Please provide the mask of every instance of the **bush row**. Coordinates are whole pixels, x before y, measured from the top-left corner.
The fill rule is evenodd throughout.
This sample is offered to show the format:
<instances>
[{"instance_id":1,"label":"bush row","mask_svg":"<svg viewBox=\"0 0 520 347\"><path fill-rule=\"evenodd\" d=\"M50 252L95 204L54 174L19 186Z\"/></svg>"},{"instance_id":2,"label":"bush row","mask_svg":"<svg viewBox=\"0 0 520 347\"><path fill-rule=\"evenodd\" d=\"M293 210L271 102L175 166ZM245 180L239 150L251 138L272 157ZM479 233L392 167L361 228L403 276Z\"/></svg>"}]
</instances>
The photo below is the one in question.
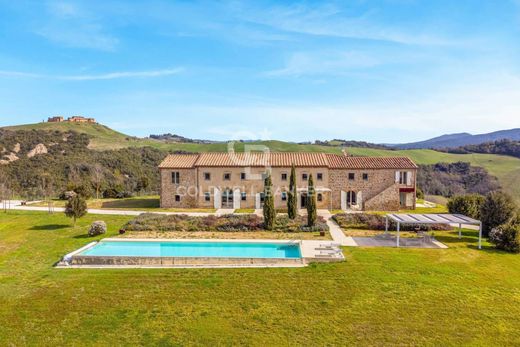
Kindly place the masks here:
<instances>
[{"instance_id":1,"label":"bush row","mask_svg":"<svg viewBox=\"0 0 520 347\"><path fill-rule=\"evenodd\" d=\"M220 231L229 232L252 231L261 231L265 230L263 222L263 218L254 214L234 214L219 216L212 216L198 217L183 215L164 215L149 213L145 213L128 222L123 228L129 231ZM328 227L324 219L320 217L317 223L314 227L307 227L306 218L301 216L291 221L287 216L277 216L274 225L274 231L285 232L312 231L327 231Z\"/></svg>"}]
</instances>

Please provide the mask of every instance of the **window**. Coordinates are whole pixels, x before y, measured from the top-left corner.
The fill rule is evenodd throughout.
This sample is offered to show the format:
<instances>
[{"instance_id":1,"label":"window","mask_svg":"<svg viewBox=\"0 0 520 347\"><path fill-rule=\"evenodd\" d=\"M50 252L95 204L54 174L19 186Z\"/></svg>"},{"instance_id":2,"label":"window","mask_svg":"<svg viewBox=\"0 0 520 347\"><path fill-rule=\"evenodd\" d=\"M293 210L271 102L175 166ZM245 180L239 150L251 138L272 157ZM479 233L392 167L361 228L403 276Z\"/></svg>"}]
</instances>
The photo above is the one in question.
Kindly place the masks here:
<instances>
[{"instance_id":1,"label":"window","mask_svg":"<svg viewBox=\"0 0 520 347\"><path fill-rule=\"evenodd\" d=\"M172 172L172 183L175 184L179 184L180 180L180 173L178 172Z\"/></svg>"},{"instance_id":2,"label":"window","mask_svg":"<svg viewBox=\"0 0 520 347\"><path fill-rule=\"evenodd\" d=\"M175 200L176 202L180 202L181 198L180 195L175 195Z\"/></svg>"},{"instance_id":3,"label":"window","mask_svg":"<svg viewBox=\"0 0 520 347\"><path fill-rule=\"evenodd\" d=\"M323 174L321 173L317 173L317 180L322 181L323 179Z\"/></svg>"},{"instance_id":4,"label":"window","mask_svg":"<svg viewBox=\"0 0 520 347\"><path fill-rule=\"evenodd\" d=\"M318 193L317 196L317 201L321 202L322 200L323 202L323 195L320 193Z\"/></svg>"},{"instance_id":5,"label":"window","mask_svg":"<svg viewBox=\"0 0 520 347\"><path fill-rule=\"evenodd\" d=\"M348 175L348 179L351 180L355 180L355 173L349 173Z\"/></svg>"},{"instance_id":6,"label":"window","mask_svg":"<svg viewBox=\"0 0 520 347\"><path fill-rule=\"evenodd\" d=\"M307 181L308 179L308 174L307 173L303 173L302 175L302 179L303 181Z\"/></svg>"},{"instance_id":7,"label":"window","mask_svg":"<svg viewBox=\"0 0 520 347\"><path fill-rule=\"evenodd\" d=\"M287 181L287 173L282 173L281 176L281 180L283 181Z\"/></svg>"},{"instance_id":8,"label":"window","mask_svg":"<svg viewBox=\"0 0 520 347\"><path fill-rule=\"evenodd\" d=\"M282 192L281 195L281 200L283 201L287 201L287 194L286 192Z\"/></svg>"},{"instance_id":9,"label":"window","mask_svg":"<svg viewBox=\"0 0 520 347\"><path fill-rule=\"evenodd\" d=\"M223 179L226 180L230 180L231 178L231 174L229 173L224 173Z\"/></svg>"},{"instance_id":10,"label":"window","mask_svg":"<svg viewBox=\"0 0 520 347\"><path fill-rule=\"evenodd\" d=\"M362 177L364 181L368 181L368 173L363 173Z\"/></svg>"},{"instance_id":11,"label":"window","mask_svg":"<svg viewBox=\"0 0 520 347\"><path fill-rule=\"evenodd\" d=\"M204 178L207 182L208 181L211 179L211 174L209 172L205 172L204 174Z\"/></svg>"},{"instance_id":12,"label":"window","mask_svg":"<svg viewBox=\"0 0 520 347\"><path fill-rule=\"evenodd\" d=\"M207 191L204 195L206 203L207 201L208 203L211 199L211 194L208 192Z\"/></svg>"},{"instance_id":13,"label":"window","mask_svg":"<svg viewBox=\"0 0 520 347\"><path fill-rule=\"evenodd\" d=\"M241 180L246 180L246 173L244 172L243 171L240 175Z\"/></svg>"},{"instance_id":14,"label":"window","mask_svg":"<svg viewBox=\"0 0 520 347\"><path fill-rule=\"evenodd\" d=\"M408 182L408 173L405 171L401 171L399 174L399 184L407 184Z\"/></svg>"},{"instance_id":15,"label":"window","mask_svg":"<svg viewBox=\"0 0 520 347\"><path fill-rule=\"evenodd\" d=\"M246 201L247 199L247 193L243 192L241 194L241 199L242 201Z\"/></svg>"},{"instance_id":16,"label":"window","mask_svg":"<svg viewBox=\"0 0 520 347\"><path fill-rule=\"evenodd\" d=\"M261 203L264 203L265 199L265 193L261 192L263 193L260 193L260 199Z\"/></svg>"}]
</instances>

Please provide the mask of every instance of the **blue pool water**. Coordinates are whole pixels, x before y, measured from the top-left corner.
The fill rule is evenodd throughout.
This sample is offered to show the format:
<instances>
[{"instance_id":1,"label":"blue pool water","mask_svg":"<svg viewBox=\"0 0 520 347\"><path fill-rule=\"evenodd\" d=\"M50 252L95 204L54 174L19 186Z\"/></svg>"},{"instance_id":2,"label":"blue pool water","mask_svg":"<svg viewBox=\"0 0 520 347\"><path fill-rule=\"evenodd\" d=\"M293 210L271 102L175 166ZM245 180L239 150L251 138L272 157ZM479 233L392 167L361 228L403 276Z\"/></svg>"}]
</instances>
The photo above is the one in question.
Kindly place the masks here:
<instances>
[{"instance_id":1,"label":"blue pool water","mask_svg":"<svg viewBox=\"0 0 520 347\"><path fill-rule=\"evenodd\" d=\"M149 242L127 241L101 241L92 247L87 249L80 253L80 255L97 256L129 256L152 257L207 257L250 258L301 258L300 248L299 245L275 243L250 243L228 242L173 242L153 241Z\"/></svg>"}]
</instances>

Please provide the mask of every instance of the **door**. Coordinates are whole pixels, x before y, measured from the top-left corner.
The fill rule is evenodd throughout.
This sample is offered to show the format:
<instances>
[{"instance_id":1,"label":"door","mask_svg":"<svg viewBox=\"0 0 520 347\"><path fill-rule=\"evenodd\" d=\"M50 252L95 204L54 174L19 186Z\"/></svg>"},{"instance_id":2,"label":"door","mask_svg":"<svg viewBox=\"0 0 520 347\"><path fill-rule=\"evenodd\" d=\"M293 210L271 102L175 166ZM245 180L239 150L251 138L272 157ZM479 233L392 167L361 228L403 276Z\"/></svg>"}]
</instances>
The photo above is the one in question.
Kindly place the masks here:
<instances>
[{"instance_id":1,"label":"door","mask_svg":"<svg viewBox=\"0 0 520 347\"><path fill-rule=\"evenodd\" d=\"M345 191L341 191L341 201L340 199L341 205L341 210L346 210L347 208L347 193Z\"/></svg>"},{"instance_id":2,"label":"door","mask_svg":"<svg viewBox=\"0 0 520 347\"><path fill-rule=\"evenodd\" d=\"M400 195L400 204L401 208L405 208L406 206L406 195L408 194L401 192Z\"/></svg>"},{"instance_id":3,"label":"door","mask_svg":"<svg viewBox=\"0 0 520 347\"><path fill-rule=\"evenodd\" d=\"M347 195L347 208L351 208L352 206L357 204L357 197L355 192L353 191L348 191L346 195Z\"/></svg>"},{"instance_id":4,"label":"door","mask_svg":"<svg viewBox=\"0 0 520 347\"><path fill-rule=\"evenodd\" d=\"M300 205L302 209L306 208L307 206L307 193L301 193L300 196Z\"/></svg>"},{"instance_id":5,"label":"door","mask_svg":"<svg viewBox=\"0 0 520 347\"><path fill-rule=\"evenodd\" d=\"M234 199L233 191L230 189L225 189L222 195L222 208L226 208L229 209L233 208L233 197Z\"/></svg>"}]
</instances>

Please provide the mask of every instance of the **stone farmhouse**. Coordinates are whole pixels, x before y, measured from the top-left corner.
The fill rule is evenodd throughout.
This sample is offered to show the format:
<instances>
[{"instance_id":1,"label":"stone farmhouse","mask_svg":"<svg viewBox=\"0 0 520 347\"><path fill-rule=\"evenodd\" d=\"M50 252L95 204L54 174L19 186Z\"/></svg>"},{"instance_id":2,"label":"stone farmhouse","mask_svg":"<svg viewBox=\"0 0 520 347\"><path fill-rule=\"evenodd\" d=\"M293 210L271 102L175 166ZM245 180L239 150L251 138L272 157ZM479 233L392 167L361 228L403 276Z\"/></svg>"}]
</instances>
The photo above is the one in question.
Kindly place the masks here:
<instances>
[{"instance_id":1,"label":"stone farmhouse","mask_svg":"<svg viewBox=\"0 0 520 347\"><path fill-rule=\"evenodd\" d=\"M264 179L267 172L272 174L274 200L276 208L286 208L291 168L295 164L298 205L301 209L306 207L308 180L312 173L316 192L317 208L322 209L365 210L382 210L395 211L402 208L414 209L416 204L416 185L417 165L407 157L355 157L344 155L317 153L266 153L262 152L240 153L224 153L178 154L168 155L159 166L161 181L161 196L160 205L164 208L237 208L258 209L262 207L264 198Z\"/></svg>"}]
</instances>

